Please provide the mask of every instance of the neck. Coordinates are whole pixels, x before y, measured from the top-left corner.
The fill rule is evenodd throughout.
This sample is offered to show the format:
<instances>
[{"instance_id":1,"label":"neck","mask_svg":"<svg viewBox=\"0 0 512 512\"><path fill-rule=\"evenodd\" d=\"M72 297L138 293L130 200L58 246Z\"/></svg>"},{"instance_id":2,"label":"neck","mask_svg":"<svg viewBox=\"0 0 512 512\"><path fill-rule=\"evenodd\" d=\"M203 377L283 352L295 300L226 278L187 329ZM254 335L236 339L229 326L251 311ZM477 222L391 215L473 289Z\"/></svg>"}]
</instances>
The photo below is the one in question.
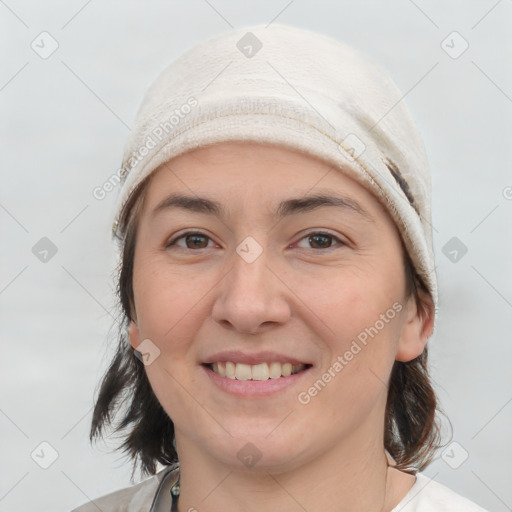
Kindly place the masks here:
<instances>
[{"instance_id":1,"label":"neck","mask_svg":"<svg viewBox=\"0 0 512 512\"><path fill-rule=\"evenodd\" d=\"M405 484L400 472L388 469L388 460L381 440L363 444L354 439L348 440L311 460L285 471L275 472L269 467L256 471L250 470L242 471L235 466L220 464L218 460L207 456L186 438L177 438L180 461L180 496L178 504L178 512L193 510L204 512L219 512L229 510L238 510L274 512L306 510L310 512L322 511L351 512L362 510L374 512L388 511L397 504L402 496L397 494L397 487L404 495L412 483Z\"/></svg>"}]
</instances>

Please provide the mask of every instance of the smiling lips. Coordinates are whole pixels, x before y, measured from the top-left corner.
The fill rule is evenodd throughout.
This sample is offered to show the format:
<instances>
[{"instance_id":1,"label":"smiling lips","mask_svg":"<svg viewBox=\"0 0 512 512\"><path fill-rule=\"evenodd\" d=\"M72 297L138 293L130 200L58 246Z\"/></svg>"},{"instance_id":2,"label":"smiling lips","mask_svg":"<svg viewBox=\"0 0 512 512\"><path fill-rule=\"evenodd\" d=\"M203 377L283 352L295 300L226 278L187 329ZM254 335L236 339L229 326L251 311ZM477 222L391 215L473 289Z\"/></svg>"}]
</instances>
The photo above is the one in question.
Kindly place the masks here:
<instances>
[{"instance_id":1,"label":"smiling lips","mask_svg":"<svg viewBox=\"0 0 512 512\"><path fill-rule=\"evenodd\" d=\"M275 361L268 363L265 362L253 365L242 363L236 363L229 361L224 362L217 362L207 365L211 370L218 375L232 379L249 381L248 380L264 381L270 379L276 379L282 377L287 377L306 369L308 365L302 364L293 364L289 362L282 363Z\"/></svg>"}]
</instances>

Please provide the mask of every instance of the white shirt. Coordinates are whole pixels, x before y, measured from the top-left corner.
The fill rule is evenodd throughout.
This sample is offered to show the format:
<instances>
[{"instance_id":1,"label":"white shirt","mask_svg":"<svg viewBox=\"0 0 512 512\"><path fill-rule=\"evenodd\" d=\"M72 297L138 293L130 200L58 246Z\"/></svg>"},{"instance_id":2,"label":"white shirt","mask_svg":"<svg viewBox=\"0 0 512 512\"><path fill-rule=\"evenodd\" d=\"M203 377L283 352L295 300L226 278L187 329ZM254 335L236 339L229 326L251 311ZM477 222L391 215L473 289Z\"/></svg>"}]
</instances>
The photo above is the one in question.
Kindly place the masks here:
<instances>
[{"instance_id":1,"label":"white shirt","mask_svg":"<svg viewBox=\"0 0 512 512\"><path fill-rule=\"evenodd\" d=\"M435 481L420 473L417 473L415 482L407 494L391 512L488 512L476 504L456 493L447 487Z\"/></svg>"},{"instance_id":2,"label":"white shirt","mask_svg":"<svg viewBox=\"0 0 512 512\"><path fill-rule=\"evenodd\" d=\"M170 490L177 480L178 474L175 467L169 466L150 478L134 486L119 490L94 500L75 509L71 512L95 512L99 509L103 512L170 512L172 501ZM441 484L420 473L417 473L415 482L407 494L391 512L487 512L486 510Z\"/></svg>"}]
</instances>

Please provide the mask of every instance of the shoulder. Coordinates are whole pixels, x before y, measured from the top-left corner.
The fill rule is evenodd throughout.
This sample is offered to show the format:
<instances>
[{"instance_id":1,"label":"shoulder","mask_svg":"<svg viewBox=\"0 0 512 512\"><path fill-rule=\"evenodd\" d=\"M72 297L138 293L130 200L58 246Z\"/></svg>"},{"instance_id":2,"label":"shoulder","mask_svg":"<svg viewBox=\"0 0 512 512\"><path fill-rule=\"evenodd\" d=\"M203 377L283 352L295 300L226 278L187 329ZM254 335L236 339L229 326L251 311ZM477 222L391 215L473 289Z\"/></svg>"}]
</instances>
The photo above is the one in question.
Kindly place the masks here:
<instances>
[{"instance_id":1,"label":"shoulder","mask_svg":"<svg viewBox=\"0 0 512 512\"><path fill-rule=\"evenodd\" d=\"M172 465L163 469L151 477L135 485L118 490L90 501L72 510L71 512L98 512L98 510L105 512L151 512L153 504L161 490L164 483L166 488L174 484L177 476L177 465Z\"/></svg>"},{"instance_id":2,"label":"shoulder","mask_svg":"<svg viewBox=\"0 0 512 512\"><path fill-rule=\"evenodd\" d=\"M395 508L390 512L488 512L473 502L453 491L444 485L437 482L420 473L416 474L416 481L413 486L407 494Z\"/></svg>"}]
</instances>

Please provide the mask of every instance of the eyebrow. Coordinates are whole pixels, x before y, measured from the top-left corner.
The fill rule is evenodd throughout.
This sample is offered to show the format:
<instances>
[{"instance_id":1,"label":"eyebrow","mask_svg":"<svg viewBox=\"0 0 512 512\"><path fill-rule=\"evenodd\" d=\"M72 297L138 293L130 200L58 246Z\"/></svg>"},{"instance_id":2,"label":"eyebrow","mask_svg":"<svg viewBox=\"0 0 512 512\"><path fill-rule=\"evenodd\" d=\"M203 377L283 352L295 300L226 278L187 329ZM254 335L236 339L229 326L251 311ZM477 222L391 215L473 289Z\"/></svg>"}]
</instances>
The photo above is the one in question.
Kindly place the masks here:
<instances>
[{"instance_id":1,"label":"eyebrow","mask_svg":"<svg viewBox=\"0 0 512 512\"><path fill-rule=\"evenodd\" d=\"M341 195L329 193L318 193L298 198L292 198L284 200L280 203L272 215L281 218L292 215L312 211L321 207L335 207L350 212L358 214L367 221L375 222L375 219L356 202L352 199ZM171 194L160 202L151 213L151 218L153 218L163 211L175 208L193 212L214 215L221 218L226 218L226 212L222 204L216 201L203 197L183 195L181 194Z\"/></svg>"}]
</instances>

